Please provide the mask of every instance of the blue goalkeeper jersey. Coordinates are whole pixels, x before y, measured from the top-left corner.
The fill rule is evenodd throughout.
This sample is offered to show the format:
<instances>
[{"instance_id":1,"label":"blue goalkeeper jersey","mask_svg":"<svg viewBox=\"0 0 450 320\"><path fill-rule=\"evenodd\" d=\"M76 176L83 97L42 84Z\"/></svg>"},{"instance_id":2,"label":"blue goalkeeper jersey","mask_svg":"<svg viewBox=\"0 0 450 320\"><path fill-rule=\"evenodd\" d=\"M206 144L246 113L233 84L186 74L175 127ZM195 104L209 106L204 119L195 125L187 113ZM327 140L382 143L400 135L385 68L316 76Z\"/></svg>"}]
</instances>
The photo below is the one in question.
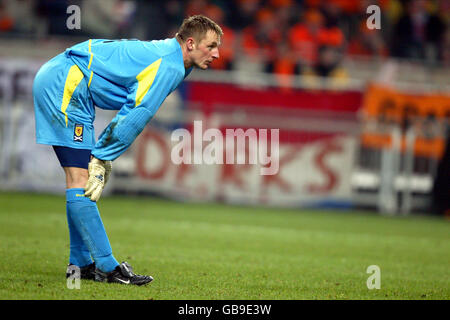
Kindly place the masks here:
<instances>
[{"instance_id":1,"label":"blue goalkeeper jersey","mask_svg":"<svg viewBox=\"0 0 450 320\"><path fill-rule=\"evenodd\" d=\"M104 160L113 160L120 156L132 143L156 113L167 96L176 89L193 68L185 69L181 47L175 37L170 39L149 41L129 40L108 40L92 39L78 44L66 50L65 55L75 63L84 75L94 105L100 108L119 111L112 121L101 134L91 153L97 158Z\"/></svg>"}]
</instances>

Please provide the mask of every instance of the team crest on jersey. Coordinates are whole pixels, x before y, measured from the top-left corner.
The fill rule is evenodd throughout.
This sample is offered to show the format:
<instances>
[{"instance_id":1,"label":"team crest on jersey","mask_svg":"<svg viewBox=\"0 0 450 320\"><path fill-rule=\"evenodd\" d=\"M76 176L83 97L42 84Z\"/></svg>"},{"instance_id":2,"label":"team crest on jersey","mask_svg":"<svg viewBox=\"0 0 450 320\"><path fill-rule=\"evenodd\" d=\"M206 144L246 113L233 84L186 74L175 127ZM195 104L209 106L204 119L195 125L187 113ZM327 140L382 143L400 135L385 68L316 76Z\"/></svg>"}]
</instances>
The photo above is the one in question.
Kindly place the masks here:
<instances>
[{"instance_id":1,"label":"team crest on jersey","mask_svg":"<svg viewBox=\"0 0 450 320\"><path fill-rule=\"evenodd\" d=\"M73 140L76 142L82 142L83 140L83 133L84 125L82 124L75 124Z\"/></svg>"}]
</instances>

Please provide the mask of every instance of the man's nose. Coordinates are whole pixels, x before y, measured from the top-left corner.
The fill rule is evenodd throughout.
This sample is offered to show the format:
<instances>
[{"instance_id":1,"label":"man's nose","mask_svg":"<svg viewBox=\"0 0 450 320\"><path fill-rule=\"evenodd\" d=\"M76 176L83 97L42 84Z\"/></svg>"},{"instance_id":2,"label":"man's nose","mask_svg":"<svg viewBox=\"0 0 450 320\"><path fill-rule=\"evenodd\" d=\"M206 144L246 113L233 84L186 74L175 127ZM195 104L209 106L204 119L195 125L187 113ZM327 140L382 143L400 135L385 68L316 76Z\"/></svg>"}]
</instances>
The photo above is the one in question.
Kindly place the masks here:
<instances>
[{"instance_id":1,"label":"man's nose","mask_svg":"<svg viewBox=\"0 0 450 320\"><path fill-rule=\"evenodd\" d=\"M212 56L214 59L218 59L220 57L219 52L219 51L216 47L213 51Z\"/></svg>"}]
</instances>

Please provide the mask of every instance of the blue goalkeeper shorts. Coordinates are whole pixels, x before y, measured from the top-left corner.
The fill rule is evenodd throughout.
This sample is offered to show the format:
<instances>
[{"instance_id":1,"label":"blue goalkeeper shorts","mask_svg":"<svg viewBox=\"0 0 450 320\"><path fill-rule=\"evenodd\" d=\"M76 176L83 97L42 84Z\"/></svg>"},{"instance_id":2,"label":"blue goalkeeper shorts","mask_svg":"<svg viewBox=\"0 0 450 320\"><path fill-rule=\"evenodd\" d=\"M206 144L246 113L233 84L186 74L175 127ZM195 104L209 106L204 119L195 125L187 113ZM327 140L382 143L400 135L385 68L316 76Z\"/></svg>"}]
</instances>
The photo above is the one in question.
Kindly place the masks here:
<instances>
[{"instance_id":1,"label":"blue goalkeeper shorts","mask_svg":"<svg viewBox=\"0 0 450 320\"><path fill-rule=\"evenodd\" d=\"M44 144L56 146L63 146L78 149L82 149L93 150L95 143L94 127L95 111L93 102L88 89L89 81L75 64L63 53L48 61L42 66L35 77L33 85L33 94L35 114L36 134L36 142L40 144Z\"/></svg>"}]
</instances>

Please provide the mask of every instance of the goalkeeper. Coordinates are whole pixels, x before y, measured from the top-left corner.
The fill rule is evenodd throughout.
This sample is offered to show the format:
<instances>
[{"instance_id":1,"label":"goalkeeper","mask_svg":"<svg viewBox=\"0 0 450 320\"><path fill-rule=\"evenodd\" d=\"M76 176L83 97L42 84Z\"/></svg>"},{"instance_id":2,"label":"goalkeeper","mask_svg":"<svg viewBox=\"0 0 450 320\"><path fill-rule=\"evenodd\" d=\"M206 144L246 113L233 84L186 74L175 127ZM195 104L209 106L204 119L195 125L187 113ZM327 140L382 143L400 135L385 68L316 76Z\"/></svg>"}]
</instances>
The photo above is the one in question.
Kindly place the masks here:
<instances>
[{"instance_id":1,"label":"goalkeeper","mask_svg":"<svg viewBox=\"0 0 450 320\"><path fill-rule=\"evenodd\" d=\"M93 279L97 281L141 285L151 282L153 277L134 274L130 265L125 262L119 263L115 259L96 204L111 173L112 161L119 157L133 142L156 113L166 97L176 89L193 68L207 69L211 62L219 57L218 47L222 36L222 29L209 18L198 15L185 19L174 38L151 41L127 40L106 40L92 39L75 45L44 64L35 77L33 90L36 124L36 142L52 146L66 175L66 209L70 240L70 253L68 270L66 276L70 275L75 266L81 268L81 279ZM119 111L111 122L103 131L96 142L93 125L95 114L95 107Z\"/></svg>"}]
</instances>

